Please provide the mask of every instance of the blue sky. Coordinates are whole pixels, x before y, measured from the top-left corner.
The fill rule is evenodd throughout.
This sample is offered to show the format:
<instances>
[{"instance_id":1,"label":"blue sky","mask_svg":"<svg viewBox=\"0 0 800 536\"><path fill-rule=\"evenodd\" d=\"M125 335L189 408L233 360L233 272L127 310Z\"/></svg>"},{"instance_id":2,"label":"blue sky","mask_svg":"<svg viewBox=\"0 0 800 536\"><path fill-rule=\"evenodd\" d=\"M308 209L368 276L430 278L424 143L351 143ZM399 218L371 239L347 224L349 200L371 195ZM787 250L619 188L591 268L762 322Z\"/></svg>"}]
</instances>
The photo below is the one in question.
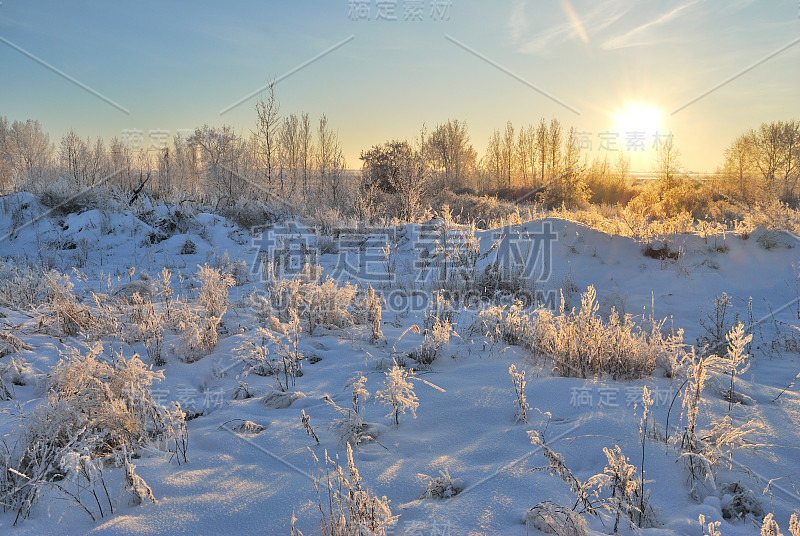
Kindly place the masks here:
<instances>
[{"instance_id":1,"label":"blue sky","mask_svg":"<svg viewBox=\"0 0 800 536\"><path fill-rule=\"evenodd\" d=\"M452 0L433 14L435 0L422 0L422 20L404 21L407 0L394 1L396 20L377 20L378 0L369 1L370 20L354 20L349 0L321 0L214 2L83 2L3 0L0 6L0 37L60 70L130 111L126 114L25 56L4 42L0 44L0 114L12 119L38 118L56 142L71 127L83 136L117 136L129 129L170 131L207 124L231 124L245 134L255 126L254 98L220 116L220 110L350 36L355 38L277 84L282 113L308 111L314 119L324 112L339 134L350 167L359 167L358 152L390 138L413 138L424 121L429 127L453 117L468 122L475 147L482 154L491 131L511 120L516 127L553 117L590 134L594 153L600 155L598 133L620 128L613 114L632 100L661 111L660 130L673 132L687 168L710 171L720 162L723 150L738 134L765 121L800 117L800 42L673 115L677 108L800 37L800 7L797 0L701 0L667 1L529 0L488 2ZM649 170L649 156L637 153L634 168ZM554 97L554 101L528 86L532 85Z\"/></svg>"}]
</instances>

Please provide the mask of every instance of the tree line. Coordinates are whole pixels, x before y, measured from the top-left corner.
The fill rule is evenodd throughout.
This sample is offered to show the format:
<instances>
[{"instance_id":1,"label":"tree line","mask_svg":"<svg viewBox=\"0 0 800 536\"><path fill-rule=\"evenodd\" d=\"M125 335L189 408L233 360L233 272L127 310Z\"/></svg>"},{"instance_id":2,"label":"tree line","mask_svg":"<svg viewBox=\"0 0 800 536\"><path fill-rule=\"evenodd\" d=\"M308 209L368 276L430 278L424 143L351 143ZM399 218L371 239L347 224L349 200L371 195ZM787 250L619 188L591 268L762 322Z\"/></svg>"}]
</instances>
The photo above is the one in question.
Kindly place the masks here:
<instances>
[{"instance_id":1,"label":"tree line","mask_svg":"<svg viewBox=\"0 0 800 536\"><path fill-rule=\"evenodd\" d=\"M240 133L230 126L213 127L208 125L177 134L159 148L134 148L121 137L86 139L71 130L55 145L37 120L10 122L0 116L0 189L38 191L59 180L80 189L103 185L123 193L142 192L153 198L172 201L191 200L224 208L248 199L298 212L328 208L369 221L379 216L411 220L419 216L430 197L444 191L490 195L553 207L593 203L626 204L632 196L630 185L630 159L623 150L610 160L608 153L592 158L576 144L576 131L553 119L515 128L511 121L490 134L483 157L474 149L467 123L454 118L429 130L425 125L412 140L394 139L373 146L360 153L360 172L349 172L338 134L325 115L313 120L307 112L283 114L272 86L256 105L254 126L247 134ZM726 151L713 183L719 194L745 204L780 201L796 208L800 197L800 121L768 122L737 137ZM677 148L671 141L659 150L653 165L662 182L660 196L676 190L686 181ZM684 195L693 195L683 184Z\"/></svg>"}]
</instances>

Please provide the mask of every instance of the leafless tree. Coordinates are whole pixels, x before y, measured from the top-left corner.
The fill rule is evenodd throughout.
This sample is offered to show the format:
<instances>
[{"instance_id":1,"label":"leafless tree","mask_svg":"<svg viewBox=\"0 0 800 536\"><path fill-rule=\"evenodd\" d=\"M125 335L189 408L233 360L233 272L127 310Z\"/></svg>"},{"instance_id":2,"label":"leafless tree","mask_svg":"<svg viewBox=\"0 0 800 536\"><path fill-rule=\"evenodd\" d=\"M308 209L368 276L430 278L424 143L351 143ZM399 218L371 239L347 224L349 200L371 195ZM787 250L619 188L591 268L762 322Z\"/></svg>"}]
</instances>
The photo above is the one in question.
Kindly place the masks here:
<instances>
[{"instance_id":1,"label":"leafless tree","mask_svg":"<svg viewBox=\"0 0 800 536\"><path fill-rule=\"evenodd\" d=\"M299 155L300 165L302 169L303 189L303 202L308 202L309 180L309 173L311 169L311 163L313 156L313 145L311 125L308 113L301 113L298 135L299 135Z\"/></svg>"},{"instance_id":2,"label":"leafless tree","mask_svg":"<svg viewBox=\"0 0 800 536\"><path fill-rule=\"evenodd\" d=\"M280 107L274 89L274 82L268 86L268 93L266 101L260 100L256 103L257 121L256 135L259 142L259 146L261 159L261 163L264 169L268 188L273 188L274 169L276 164L277 144L277 130L280 123L279 109Z\"/></svg>"},{"instance_id":3,"label":"leafless tree","mask_svg":"<svg viewBox=\"0 0 800 536\"><path fill-rule=\"evenodd\" d=\"M425 149L420 151L424 160L431 162L431 167L438 177L438 187L454 189L465 186L469 175L474 168L477 157L476 152L470 144L470 138L466 123L455 120L448 120L445 124L439 125L434 129L428 139Z\"/></svg>"}]
</instances>

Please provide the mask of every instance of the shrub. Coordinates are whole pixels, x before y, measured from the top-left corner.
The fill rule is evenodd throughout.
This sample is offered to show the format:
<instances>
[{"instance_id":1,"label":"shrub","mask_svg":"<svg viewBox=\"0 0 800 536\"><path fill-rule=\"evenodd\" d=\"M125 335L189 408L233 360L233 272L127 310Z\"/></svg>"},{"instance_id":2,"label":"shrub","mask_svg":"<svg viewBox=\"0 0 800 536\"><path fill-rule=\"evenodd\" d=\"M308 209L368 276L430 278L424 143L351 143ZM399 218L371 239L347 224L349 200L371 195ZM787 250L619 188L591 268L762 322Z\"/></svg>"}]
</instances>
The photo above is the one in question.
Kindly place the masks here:
<instances>
[{"instance_id":1,"label":"shrub","mask_svg":"<svg viewBox=\"0 0 800 536\"><path fill-rule=\"evenodd\" d=\"M524 345L532 351L535 357L551 357L555 371L561 376L586 378L593 375L608 374L615 378L638 378L651 374L660 363L667 367L677 359L682 341L682 331L666 337L660 332L661 324L653 321L649 333L636 325L630 315L621 316L613 309L606 322L597 313L599 306L594 288L590 286L582 295L580 309L567 312L563 308L558 316L541 309L532 317L530 329L525 331Z\"/></svg>"},{"instance_id":2,"label":"shrub","mask_svg":"<svg viewBox=\"0 0 800 536\"><path fill-rule=\"evenodd\" d=\"M153 397L150 389L153 383L164 377L161 372L149 370L136 355L128 359L116 352L110 361L101 359L102 345L98 342L85 353L72 349L47 375L48 399L21 420L21 428L13 443L5 444L5 451L0 456L0 465L5 469L0 476L0 497L5 505L17 512L16 521L25 520L45 487L61 493L93 518L105 515L95 488L100 485L109 498L102 475L103 463L112 461L124 468L126 485L141 499L153 497L130 463L130 454L147 445L153 445L166 450L180 461L186 461L187 438L183 413L177 405L171 410L160 406ZM91 490L98 509L94 510L82 499L82 490ZM73 492L61 478L65 473L73 480L82 479Z\"/></svg>"},{"instance_id":3,"label":"shrub","mask_svg":"<svg viewBox=\"0 0 800 536\"><path fill-rule=\"evenodd\" d=\"M231 277L234 283L230 286L241 286L251 281L250 278L249 268L247 262L242 259L232 260L226 251L221 255L213 257L212 266L224 274Z\"/></svg>"},{"instance_id":4,"label":"shrub","mask_svg":"<svg viewBox=\"0 0 800 536\"><path fill-rule=\"evenodd\" d=\"M223 272L219 269L211 267L206 263L202 266L198 266L198 271L194 279L199 282L201 287L197 297L197 301L205 310L207 317L213 317L222 316L227 309L228 305L228 289L235 284L235 280L230 274Z\"/></svg>"},{"instance_id":5,"label":"shrub","mask_svg":"<svg viewBox=\"0 0 800 536\"><path fill-rule=\"evenodd\" d=\"M511 377L514 387L513 392L515 396L515 405L517 408L516 415L517 419L525 423L528 423L527 413L529 409L525 393L526 380L525 377L525 371L518 372L516 366L512 364L509 369L509 373Z\"/></svg>"},{"instance_id":6,"label":"shrub","mask_svg":"<svg viewBox=\"0 0 800 536\"><path fill-rule=\"evenodd\" d=\"M532 335L533 326L529 315L523 312L521 303L517 302L510 306L490 306L479 311L477 316L468 330L470 334L479 334L488 338L493 341L498 340L510 345L525 345L528 337Z\"/></svg>"},{"instance_id":7,"label":"shrub","mask_svg":"<svg viewBox=\"0 0 800 536\"><path fill-rule=\"evenodd\" d=\"M187 238L181 247L179 254L182 255L191 255L196 254L197 250L196 245L191 239Z\"/></svg>"},{"instance_id":8,"label":"shrub","mask_svg":"<svg viewBox=\"0 0 800 536\"><path fill-rule=\"evenodd\" d=\"M551 501L545 501L539 503L527 512L525 518L525 523L527 527L531 527L546 534L552 534L558 536L582 536L586 534L587 530L587 525L585 520L577 513L570 509L557 504Z\"/></svg>"},{"instance_id":9,"label":"shrub","mask_svg":"<svg viewBox=\"0 0 800 536\"><path fill-rule=\"evenodd\" d=\"M306 265L300 277L279 279L268 287L272 308L283 321L289 319L289 310L294 310L301 320L306 322L308 333L312 335L316 327L343 328L355 324L354 309L356 304L357 288L348 282L341 286L329 276L320 281L321 266Z\"/></svg>"},{"instance_id":10,"label":"shrub","mask_svg":"<svg viewBox=\"0 0 800 536\"><path fill-rule=\"evenodd\" d=\"M447 469L439 472L439 476L433 477L423 474L417 474L417 480L424 483L427 488L419 499L429 499L438 500L451 498L459 494L464 488L463 482L459 479L453 479L450 475Z\"/></svg>"},{"instance_id":11,"label":"shrub","mask_svg":"<svg viewBox=\"0 0 800 536\"><path fill-rule=\"evenodd\" d=\"M743 344L741 326L736 326L729 336L729 351L727 357L720 357L714 354L704 357L692 359L686 366L687 376L682 394L682 413L683 429L679 446L683 452L681 456L690 475L693 491L699 482L710 481L710 487L715 488L716 471L720 460L727 458L732 462L733 451L746 446L755 446L747 439L756 429L755 421L746 421L738 426L734 426L731 414L724 416L721 420L710 423L709 428L701 431L699 427L698 418L701 402L703 401L702 392L708 380L714 376L729 373L734 363L740 363Z\"/></svg>"},{"instance_id":12,"label":"shrub","mask_svg":"<svg viewBox=\"0 0 800 536\"><path fill-rule=\"evenodd\" d=\"M219 316L208 317L194 312L187 303L178 311L175 319L175 324L182 340L182 346L176 349L178 354L185 362L190 363L194 362L211 352L216 345L218 338L217 328L221 320Z\"/></svg>"},{"instance_id":13,"label":"shrub","mask_svg":"<svg viewBox=\"0 0 800 536\"><path fill-rule=\"evenodd\" d=\"M540 448L544 457L548 460L549 466L543 469L558 477L569 486L570 491L576 496L575 506L571 509L578 514L588 513L594 515L598 513L597 497L597 493L592 490L592 482L587 482L583 483L577 479L569 468L565 464L563 455L552 450L547 444L542 433L538 431L528 431L528 435L532 444Z\"/></svg>"},{"instance_id":14,"label":"shrub","mask_svg":"<svg viewBox=\"0 0 800 536\"><path fill-rule=\"evenodd\" d=\"M425 333L422 344L411 352L410 357L424 367L430 366L441 354L442 349L449 343L453 330L453 326L446 320L443 322L437 319L429 331Z\"/></svg>"},{"instance_id":15,"label":"shrub","mask_svg":"<svg viewBox=\"0 0 800 536\"><path fill-rule=\"evenodd\" d=\"M373 441L378 438L370 431L370 425L365 421L361 412L354 409L344 408L338 405L326 394L323 399L341 416L333 420L330 426L331 430L337 435L340 444L344 444L356 446L364 442Z\"/></svg>"},{"instance_id":16,"label":"shrub","mask_svg":"<svg viewBox=\"0 0 800 536\"><path fill-rule=\"evenodd\" d=\"M47 280L43 276L42 271L25 265L7 266L0 262L0 306L24 309L38 307L45 299L47 288Z\"/></svg>"},{"instance_id":17,"label":"shrub","mask_svg":"<svg viewBox=\"0 0 800 536\"><path fill-rule=\"evenodd\" d=\"M385 536L387 532L396 522L399 516L393 515L389 506L389 500L385 497L374 496L362 486L362 480L354 462L352 448L348 442L347 449L347 470L341 467L338 462L338 456L334 459L329 458L326 450L323 464L312 451L312 455L319 469L314 478L314 486L317 493L319 507L322 517L320 523L322 534L326 536L345 536L349 535L370 536Z\"/></svg>"},{"instance_id":18,"label":"shrub","mask_svg":"<svg viewBox=\"0 0 800 536\"><path fill-rule=\"evenodd\" d=\"M366 295L362 301L361 306L366 310L366 321L371 327L371 335L370 342L377 344L385 340L382 331L382 298L376 294L371 285L368 285Z\"/></svg>"},{"instance_id":19,"label":"shrub","mask_svg":"<svg viewBox=\"0 0 800 536\"><path fill-rule=\"evenodd\" d=\"M617 533L620 519L624 516L632 527L643 527L651 521L652 511L640 485L635 466L631 465L619 446L615 445L614 449L602 448L608 462L602 474L596 475L589 480L590 485L597 486L598 490L608 489L610 495L604 502L604 507L610 511L615 518L614 533Z\"/></svg>"},{"instance_id":20,"label":"shrub","mask_svg":"<svg viewBox=\"0 0 800 536\"><path fill-rule=\"evenodd\" d=\"M384 388L375 393L375 399L391 407L391 411L385 416L393 418L395 425L399 425L399 414L405 414L407 409L416 419L416 410L419 406L418 398L415 393L413 384L414 374L413 369L410 370L400 367L396 362L393 367L385 373L385 379L383 383Z\"/></svg>"},{"instance_id":21,"label":"shrub","mask_svg":"<svg viewBox=\"0 0 800 536\"><path fill-rule=\"evenodd\" d=\"M272 376L278 390L284 392L295 385L296 378L302 375L302 361L304 357L299 350L299 343L300 331L299 320L295 313L294 320L286 326L286 333L277 335L262 327L257 328L256 333L260 338L260 342L246 341L236 349L236 355L243 364L243 376L254 374L260 376ZM277 351L277 356L273 358L267 345L269 341Z\"/></svg>"},{"instance_id":22,"label":"shrub","mask_svg":"<svg viewBox=\"0 0 800 536\"><path fill-rule=\"evenodd\" d=\"M73 292L74 285L66 275L61 275L54 272L48 272L43 274L46 287L46 296L47 302L44 308L44 313L39 320L40 327L49 327L55 335L74 336L87 329L96 322L88 306L80 303Z\"/></svg>"}]
</instances>

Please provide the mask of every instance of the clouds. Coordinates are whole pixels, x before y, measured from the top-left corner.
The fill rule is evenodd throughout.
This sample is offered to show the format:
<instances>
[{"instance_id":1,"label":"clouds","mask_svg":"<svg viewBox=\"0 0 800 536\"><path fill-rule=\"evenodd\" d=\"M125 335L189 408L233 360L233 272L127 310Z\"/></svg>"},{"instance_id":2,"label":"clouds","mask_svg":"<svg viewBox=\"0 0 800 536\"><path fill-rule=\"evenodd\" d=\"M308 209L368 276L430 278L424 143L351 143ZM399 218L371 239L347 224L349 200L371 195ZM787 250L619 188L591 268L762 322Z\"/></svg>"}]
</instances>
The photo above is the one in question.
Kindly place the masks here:
<instances>
[{"instance_id":1,"label":"clouds","mask_svg":"<svg viewBox=\"0 0 800 536\"><path fill-rule=\"evenodd\" d=\"M527 16L527 2L515 2L509 21L509 32L512 39L519 47L520 52L531 54L540 54L554 49L567 42L574 40L589 42L597 35L620 19L632 9L631 3L623 0L607 0L603 2L580 3L561 0L562 10L542 14L537 18L546 24L544 29L531 29Z\"/></svg>"},{"instance_id":2,"label":"clouds","mask_svg":"<svg viewBox=\"0 0 800 536\"><path fill-rule=\"evenodd\" d=\"M679 18L694 6L700 3L700 0L692 0L659 15L654 19L644 23L620 35L618 35L604 42L602 48L607 50L611 50L635 46L642 46L653 45L669 41L680 40L680 36L672 35L668 37L653 32L657 27L665 25Z\"/></svg>"},{"instance_id":3,"label":"clouds","mask_svg":"<svg viewBox=\"0 0 800 536\"><path fill-rule=\"evenodd\" d=\"M699 14L696 7L706 0L690 0L665 8L663 1L630 2L625 0L607 0L600 2L585 0L561 0L561 10L541 11L537 13L538 28L532 27L529 21L534 6L523 0L516 0L512 7L508 22L509 35L521 53L542 54L573 41L582 41L588 44L596 41L603 50L613 50L641 46L650 46L683 40L683 32L676 32L674 22L683 19L687 16ZM739 4L746 5L754 0L739 0Z\"/></svg>"},{"instance_id":4,"label":"clouds","mask_svg":"<svg viewBox=\"0 0 800 536\"><path fill-rule=\"evenodd\" d=\"M515 0L513 4L511 13L508 24L511 37L514 42L518 42L521 38L523 33L529 28L529 24L526 15L527 0Z\"/></svg>"}]
</instances>

